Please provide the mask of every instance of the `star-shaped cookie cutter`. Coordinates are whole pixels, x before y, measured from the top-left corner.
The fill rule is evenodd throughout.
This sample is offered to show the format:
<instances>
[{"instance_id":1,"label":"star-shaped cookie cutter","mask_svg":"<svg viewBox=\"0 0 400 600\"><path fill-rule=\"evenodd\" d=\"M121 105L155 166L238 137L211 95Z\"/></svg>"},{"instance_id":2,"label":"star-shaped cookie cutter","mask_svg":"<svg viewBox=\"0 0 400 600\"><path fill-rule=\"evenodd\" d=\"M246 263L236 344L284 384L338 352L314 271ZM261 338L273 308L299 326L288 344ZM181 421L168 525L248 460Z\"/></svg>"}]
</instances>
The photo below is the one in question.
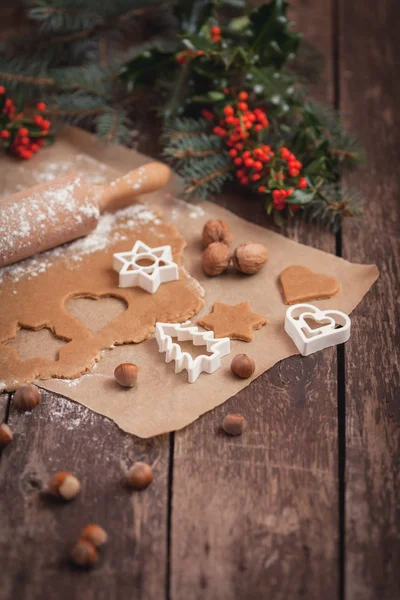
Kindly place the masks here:
<instances>
[{"instance_id":1,"label":"star-shaped cookie cutter","mask_svg":"<svg viewBox=\"0 0 400 600\"><path fill-rule=\"evenodd\" d=\"M151 248L138 239L135 243L131 251L127 252L115 253L113 256L113 267L119 274L119 287L131 287L138 286L150 293L154 294L162 283L179 280L179 273L177 264L172 261L172 255L171 246L168 245L155 248Z\"/></svg>"},{"instance_id":2,"label":"star-shaped cookie cutter","mask_svg":"<svg viewBox=\"0 0 400 600\"><path fill-rule=\"evenodd\" d=\"M186 368L188 375L188 381L191 383L195 382L201 372L212 373L220 367L220 359L230 353L230 338L225 338L215 339L213 331L199 332L197 326L190 326L189 322L181 324L161 323L156 323L156 338L160 353L166 352L165 362L175 361L175 373L179 373ZM176 337L178 342L183 341L192 341L194 346L206 345L207 352L213 353L210 355L201 355L194 358L188 353L182 351L180 345L172 341L172 337Z\"/></svg>"},{"instance_id":3,"label":"star-shaped cookie cutter","mask_svg":"<svg viewBox=\"0 0 400 600\"><path fill-rule=\"evenodd\" d=\"M337 345L345 342L350 338L351 322L349 317L343 312L336 310L321 310L313 305L304 303L300 303L292 306L286 311L285 324L285 331L291 338L302 355L307 356L313 353L328 347ZM315 328L311 328L306 319L308 319L320 325Z\"/></svg>"}]
</instances>

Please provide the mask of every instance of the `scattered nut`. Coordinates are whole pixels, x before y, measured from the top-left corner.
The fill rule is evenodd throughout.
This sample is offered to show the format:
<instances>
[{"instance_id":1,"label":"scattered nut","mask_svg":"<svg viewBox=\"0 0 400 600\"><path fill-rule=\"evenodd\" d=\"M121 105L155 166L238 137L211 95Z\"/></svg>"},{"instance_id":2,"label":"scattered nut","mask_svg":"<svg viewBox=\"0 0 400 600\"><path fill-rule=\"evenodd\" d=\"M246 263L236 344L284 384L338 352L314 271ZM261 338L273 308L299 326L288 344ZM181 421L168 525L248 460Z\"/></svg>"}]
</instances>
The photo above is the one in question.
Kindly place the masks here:
<instances>
[{"instance_id":1,"label":"scattered nut","mask_svg":"<svg viewBox=\"0 0 400 600\"><path fill-rule=\"evenodd\" d=\"M148 487L151 483L153 479L153 472L151 466L146 463L140 462L135 462L129 470L127 474L127 479L129 486L136 490L142 490Z\"/></svg>"},{"instance_id":2,"label":"scattered nut","mask_svg":"<svg viewBox=\"0 0 400 600\"><path fill-rule=\"evenodd\" d=\"M251 275L256 273L266 264L268 257L268 252L266 247L261 244L247 241L241 244L235 249L232 257L232 261L235 268L242 273Z\"/></svg>"},{"instance_id":3,"label":"scattered nut","mask_svg":"<svg viewBox=\"0 0 400 600\"><path fill-rule=\"evenodd\" d=\"M132 387L136 384L138 377L138 373L139 369L136 364L128 363L123 363L116 367L114 372L114 376L117 381L121 386L128 387Z\"/></svg>"},{"instance_id":4,"label":"scattered nut","mask_svg":"<svg viewBox=\"0 0 400 600\"><path fill-rule=\"evenodd\" d=\"M8 443L12 441L13 437L13 435L12 431L8 425L4 423L3 423L1 424L0 425L0 447L5 447Z\"/></svg>"},{"instance_id":5,"label":"scattered nut","mask_svg":"<svg viewBox=\"0 0 400 600\"><path fill-rule=\"evenodd\" d=\"M206 274L210 276L216 276L220 274L228 268L231 258L231 252L227 245L221 242L213 242L204 251L202 259L203 269Z\"/></svg>"},{"instance_id":6,"label":"scattered nut","mask_svg":"<svg viewBox=\"0 0 400 600\"><path fill-rule=\"evenodd\" d=\"M71 560L74 564L80 567L91 568L97 563L98 559L98 555L97 551L95 547L92 543L85 539L79 539L75 544L72 549L70 554Z\"/></svg>"},{"instance_id":7,"label":"scattered nut","mask_svg":"<svg viewBox=\"0 0 400 600\"><path fill-rule=\"evenodd\" d=\"M245 354L237 354L233 359L231 363L231 371L237 376L243 379L247 379L254 373L255 369L255 362L252 358Z\"/></svg>"},{"instance_id":8,"label":"scattered nut","mask_svg":"<svg viewBox=\"0 0 400 600\"><path fill-rule=\"evenodd\" d=\"M211 219L206 222L203 228L202 239L204 247L208 246L214 242L221 242L229 246L232 242L233 237L231 232L228 226L225 222L221 220Z\"/></svg>"},{"instance_id":9,"label":"scattered nut","mask_svg":"<svg viewBox=\"0 0 400 600\"><path fill-rule=\"evenodd\" d=\"M63 499L67 501L74 499L80 491L81 486L79 480L75 476L70 473L66 472L59 472L54 475L49 484L49 491L55 496Z\"/></svg>"},{"instance_id":10,"label":"scattered nut","mask_svg":"<svg viewBox=\"0 0 400 600\"><path fill-rule=\"evenodd\" d=\"M222 424L222 427L225 432L226 433L232 436L237 436L242 434L246 430L247 423L245 419L242 415L238 414L229 414L224 417Z\"/></svg>"},{"instance_id":11,"label":"scattered nut","mask_svg":"<svg viewBox=\"0 0 400 600\"><path fill-rule=\"evenodd\" d=\"M106 543L108 539L108 535L106 531L100 526L96 524L87 524L81 532L80 538L89 542L96 548L100 548L102 546Z\"/></svg>"},{"instance_id":12,"label":"scattered nut","mask_svg":"<svg viewBox=\"0 0 400 600\"><path fill-rule=\"evenodd\" d=\"M30 411L38 405L40 401L40 392L37 387L31 384L25 384L19 387L18 387L14 394L13 398L13 402L16 408L21 411Z\"/></svg>"}]
</instances>

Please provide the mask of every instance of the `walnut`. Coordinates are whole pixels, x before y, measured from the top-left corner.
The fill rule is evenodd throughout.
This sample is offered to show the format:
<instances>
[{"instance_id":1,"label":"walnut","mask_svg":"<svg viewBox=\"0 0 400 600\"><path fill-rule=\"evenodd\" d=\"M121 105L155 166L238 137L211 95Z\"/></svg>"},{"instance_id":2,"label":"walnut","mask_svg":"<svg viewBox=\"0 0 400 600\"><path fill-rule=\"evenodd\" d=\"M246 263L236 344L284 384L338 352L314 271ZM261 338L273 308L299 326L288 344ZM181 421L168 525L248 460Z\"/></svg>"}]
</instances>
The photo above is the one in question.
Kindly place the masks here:
<instances>
[{"instance_id":1,"label":"walnut","mask_svg":"<svg viewBox=\"0 0 400 600\"><path fill-rule=\"evenodd\" d=\"M221 242L212 242L204 251L202 259L203 269L206 274L210 276L216 276L220 274L228 268L231 258L231 252L227 245Z\"/></svg>"},{"instance_id":2,"label":"walnut","mask_svg":"<svg viewBox=\"0 0 400 600\"><path fill-rule=\"evenodd\" d=\"M240 272L251 275L256 273L266 264L268 257L268 252L266 247L261 244L248 241L241 244L235 250L232 257L232 261L235 268Z\"/></svg>"},{"instance_id":3,"label":"walnut","mask_svg":"<svg viewBox=\"0 0 400 600\"><path fill-rule=\"evenodd\" d=\"M229 246L232 242L233 237L231 232L228 226L225 222L221 220L211 219L206 222L203 228L202 239L204 247L208 246L214 242L221 242Z\"/></svg>"}]
</instances>

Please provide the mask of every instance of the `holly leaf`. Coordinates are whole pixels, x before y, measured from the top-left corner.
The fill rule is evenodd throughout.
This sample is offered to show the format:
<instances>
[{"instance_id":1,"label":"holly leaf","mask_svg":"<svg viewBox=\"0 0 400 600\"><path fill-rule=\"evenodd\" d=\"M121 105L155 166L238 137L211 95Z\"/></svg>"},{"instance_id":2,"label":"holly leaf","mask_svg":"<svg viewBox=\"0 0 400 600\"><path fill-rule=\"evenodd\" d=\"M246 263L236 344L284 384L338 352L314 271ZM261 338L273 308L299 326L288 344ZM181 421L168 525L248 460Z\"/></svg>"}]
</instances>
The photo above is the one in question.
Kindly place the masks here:
<instances>
[{"instance_id":1,"label":"holly leaf","mask_svg":"<svg viewBox=\"0 0 400 600\"><path fill-rule=\"evenodd\" d=\"M286 198L287 204L297 204L301 206L307 205L313 200L315 193L313 190L295 190L291 195Z\"/></svg>"},{"instance_id":2,"label":"holly leaf","mask_svg":"<svg viewBox=\"0 0 400 600\"><path fill-rule=\"evenodd\" d=\"M299 43L302 37L300 34L291 31L289 21L286 16L288 4L282 0L273 0L269 4L260 6L251 12L250 17L254 38L251 47L254 53L260 57L260 62L265 62L279 68L290 58L293 58L297 51Z\"/></svg>"},{"instance_id":3,"label":"holly leaf","mask_svg":"<svg viewBox=\"0 0 400 600\"><path fill-rule=\"evenodd\" d=\"M138 85L152 85L156 77L167 70L175 63L174 54L169 51L165 51L155 48L143 52L125 65L120 73L122 79L128 81L131 89Z\"/></svg>"}]
</instances>

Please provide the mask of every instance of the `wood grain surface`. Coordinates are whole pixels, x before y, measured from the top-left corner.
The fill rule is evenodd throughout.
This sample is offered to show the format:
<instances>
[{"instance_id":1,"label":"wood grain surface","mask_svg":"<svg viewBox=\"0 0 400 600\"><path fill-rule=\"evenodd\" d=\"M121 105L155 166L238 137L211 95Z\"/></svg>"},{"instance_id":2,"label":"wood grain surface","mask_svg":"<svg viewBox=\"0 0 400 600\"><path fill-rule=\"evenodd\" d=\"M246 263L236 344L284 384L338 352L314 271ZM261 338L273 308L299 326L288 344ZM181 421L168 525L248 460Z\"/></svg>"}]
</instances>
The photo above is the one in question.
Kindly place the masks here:
<instances>
[{"instance_id":1,"label":"wood grain surface","mask_svg":"<svg viewBox=\"0 0 400 600\"><path fill-rule=\"evenodd\" d=\"M345 526L346 570L346 597L350 600L397 600L400 596L400 476L400 314L399 309L400 287L400 190L398 170L400 147L400 120L398 106L400 83L397 77L400 43L395 23L399 23L400 7L398 3L386 0L373 5L365 2L361 11L355 4L340 0L340 103L348 122L358 135L365 148L367 159L366 165L345 180L345 184L359 189L368 201L368 209L359 229L353 223L346 223L343 232L343 254L345 258L361 262L377 262L381 277L352 316L352 338L345 348L346 365L346 513ZM361 50L358 40L367 40L367 52Z\"/></svg>"},{"instance_id":2,"label":"wood grain surface","mask_svg":"<svg viewBox=\"0 0 400 600\"><path fill-rule=\"evenodd\" d=\"M285 230L289 237L360 262L377 262L382 276L354 314L351 339L344 349L329 349L307 358L293 357L278 364L229 401L178 433L144 441L121 432L112 422L60 396L44 392L40 406L28 415L16 412L6 395L0 396L0 420L8 420L16 439L0 453L0 600L78 599L97 600L293 600L398 600L400 593L399 425L400 421L399 265L399 187L396 163L400 148L400 119L396 105L400 86L396 76L399 39L397 35L400 7L391 0L371 4L357 0L292 0L290 13L297 29L325 55L325 68L311 95L343 110L348 123L358 134L367 150L367 167L345 177L343 183L358 188L370 203L359 228L350 222L338 236L298 222ZM111 538L95 571L80 572L68 565L68 551L84 524L94 521L105 527ZM52 501L45 492L49 477L58 470L71 470L82 481L82 494L68 505ZM154 482L145 492L130 492L123 484L124 471L137 459L154 464ZM249 220L269 227L262 205L229 192L218 201ZM249 427L240 438L227 437L220 429L222 418L231 411L245 415Z\"/></svg>"}]
</instances>

